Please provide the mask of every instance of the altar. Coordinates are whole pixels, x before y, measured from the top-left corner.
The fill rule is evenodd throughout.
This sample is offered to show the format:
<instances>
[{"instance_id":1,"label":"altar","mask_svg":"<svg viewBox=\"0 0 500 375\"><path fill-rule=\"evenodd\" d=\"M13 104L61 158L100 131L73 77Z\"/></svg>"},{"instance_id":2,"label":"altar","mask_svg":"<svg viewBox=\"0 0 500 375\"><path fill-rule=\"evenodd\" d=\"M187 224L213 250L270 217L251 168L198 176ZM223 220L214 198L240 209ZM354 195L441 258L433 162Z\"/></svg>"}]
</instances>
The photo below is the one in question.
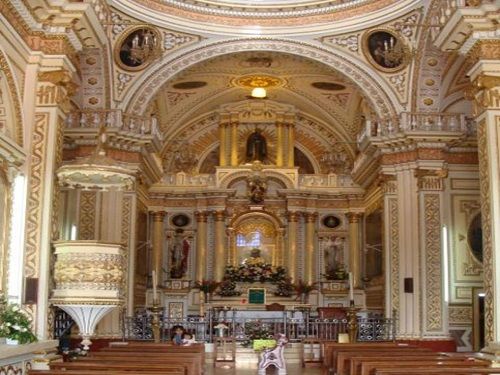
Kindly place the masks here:
<instances>
[{"instance_id":1,"label":"altar","mask_svg":"<svg viewBox=\"0 0 500 375\"><path fill-rule=\"evenodd\" d=\"M219 317L225 320L229 321L233 321L237 323L241 323L252 320L265 320L263 321L275 320L273 321L281 320L281 321L293 319L299 320L303 320L305 314L301 311L294 310L274 311L259 310L251 309L246 310L219 310Z\"/></svg>"}]
</instances>

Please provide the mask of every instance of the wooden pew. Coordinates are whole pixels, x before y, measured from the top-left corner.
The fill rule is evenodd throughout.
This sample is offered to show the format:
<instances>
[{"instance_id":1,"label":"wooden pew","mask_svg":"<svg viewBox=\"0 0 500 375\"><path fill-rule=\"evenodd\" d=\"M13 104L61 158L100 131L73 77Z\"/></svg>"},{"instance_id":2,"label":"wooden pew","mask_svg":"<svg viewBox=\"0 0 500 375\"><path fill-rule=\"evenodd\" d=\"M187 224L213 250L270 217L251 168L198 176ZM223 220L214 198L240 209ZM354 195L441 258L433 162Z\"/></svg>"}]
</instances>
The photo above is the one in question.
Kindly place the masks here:
<instances>
[{"instance_id":1,"label":"wooden pew","mask_svg":"<svg viewBox=\"0 0 500 375\"><path fill-rule=\"evenodd\" d=\"M358 352L346 351L339 352L337 358L337 369L336 373L340 375L351 375L359 373L361 367L360 365L363 360L368 360L373 359L373 360L390 358L394 358L395 356L409 358L436 358L447 357L446 353L437 353L430 350L419 350L413 351L409 350L399 351L379 351L369 350L371 351Z\"/></svg>"},{"instance_id":2,"label":"wooden pew","mask_svg":"<svg viewBox=\"0 0 500 375\"><path fill-rule=\"evenodd\" d=\"M130 358L134 358L138 361L143 361L146 357L148 361L160 360L163 361L168 361L168 363L173 363L171 362L181 360L185 362L188 362L195 367L194 374L202 374L205 364L205 356L204 352L191 353L183 351L140 351L136 350L134 351L102 351L91 353L88 357L101 360L118 360L122 358L127 361Z\"/></svg>"},{"instance_id":3,"label":"wooden pew","mask_svg":"<svg viewBox=\"0 0 500 375\"><path fill-rule=\"evenodd\" d=\"M500 368L477 368L479 367L459 368L451 366L449 367L436 368L424 367L420 367L400 369L380 369L376 370L375 375L427 375L431 374L468 375L485 375L489 374L500 375Z\"/></svg>"},{"instance_id":4,"label":"wooden pew","mask_svg":"<svg viewBox=\"0 0 500 375\"><path fill-rule=\"evenodd\" d=\"M381 342L345 343L331 342L325 341L323 344L323 372L327 373L333 370L333 367L336 362L336 357L337 351L343 349L360 350L372 348L378 349L389 348L415 348L417 347L406 344L403 344L391 342Z\"/></svg>"},{"instance_id":5,"label":"wooden pew","mask_svg":"<svg viewBox=\"0 0 500 375\"><path fill-rule=\"evenodd\" d=\"M83 361L78 360L74 362L51 363L51 369L67 371L77 370L91 372L94 374L106 373L108 371L129 371L129 375L135 373L140 374L144 371L154 373L162 373L168 371L179 371L179 369L183 369L183 375L191 375L188 372L189 365L178 363L174 364L158 363L150 363L145 361L138 363L120 363L112 361L99 361L101 362Z\"/></svg>"},{"instance_id":6,"label":"wooden pew","mask_svg":"<svg viewBox=\"0 0 500 375\"><path fill-rule=\"evenodd\" d=\"M85 370L29 370L26 375L94 375L97 373ZM158 372L136 371L132 372L127 370L122 371L118 370L106 370L99 373L105 373L105 375L130 375L134 374L147 375L158 375ZM161 374L170 375L184 375L185 373L184 369L180 368L175 371L168 369L161 372Z\"/></svg>"},{"instance_id":7,"label":"wooden pew","mask_svg":"<svg viewBox=\"0 0 500 375\"><path fill-rule=\"evenodd\" d=\"M396 357L390 361L363 361L361 365L361 370L360 375L374 375L377 370L396 368L394 369L407 369L423 367L430 368L438 368L453 367L457 368L468 367L489 367L489 363L485 361L475 360L469 360L452 358L435 360L425 360L427 359L400 361L398 357Z\"/></svg>"},{"instance_id":8,"label":"wooden pew","mask_svg":"<svg viewBox=\"0 0 500 375\"><path fill-rule=\"evenodd\" d=\"M409 352L431 352L431 350L426 348L420 348L409 346L405 346L379 347L376 345L370 345L372 346L354 347L339 347L330 353L331 358L330 358L332 365L331 371L337 374L340 361L339 363L338 356L342 353L347 353L345 352L354 353L381 353L385 352L394 353L400 352L404 353Z\"/></svg>"}]
</instances>

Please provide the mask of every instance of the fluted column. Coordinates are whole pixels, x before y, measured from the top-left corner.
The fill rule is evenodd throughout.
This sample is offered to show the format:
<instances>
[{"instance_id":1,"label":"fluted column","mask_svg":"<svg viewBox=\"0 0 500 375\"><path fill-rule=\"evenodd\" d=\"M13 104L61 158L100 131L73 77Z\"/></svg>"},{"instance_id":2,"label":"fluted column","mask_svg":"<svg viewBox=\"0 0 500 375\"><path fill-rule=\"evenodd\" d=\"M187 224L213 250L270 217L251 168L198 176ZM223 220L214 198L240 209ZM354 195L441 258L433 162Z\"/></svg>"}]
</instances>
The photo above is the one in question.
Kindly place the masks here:
<instances>
[{"instance_id":1,"label":"fluted column","mask_svg":"<svg viewBox=\"0 0 500 375\"><path fill-rule=\"evenodd\" d=\"M238 148L237 150L238 142L238 123L233 121L230 126L231 126L231 166L237 166L238 164Z\"/></svg>"},{"instance_id":2,"label":"fluted column","mask_svg":"<svg viewBox=\"0 0 500 375\"><path fill-rule=\"evenodd\" d=\"M159 283L162 284L163 279L162 275L163 275L162 269L163 261L163 221L165 216L165 212L161 211L152 213L153 224L152 245L153 261L152 270L154 270L158 278Z\"/></svg>"},{"instance_id":3,"label":"fluted column","mask_svg":"<svg viewBox=\"0 0 500 375\"><path fill-rule=\"evenodd\" d=\"M304 281L310 284L314 282L314 274L315 252L315 226L317 217L317 213L305 213L305 245L304 268Z\"/></svg>"},{"instance_id":4,"label":"fluted column","mask_svg":"<svg viewBox=\"0 0 500 375\"><path fill-rule=\"evenodd\" d=\"M277 122L276 124L277 138L277 146L276 165L281 168L284 164L283 145L284 147L283 126L282 122Z\"/></svg>"},{"instance_id":5,"label":"fluted column","mask_svg":"<svg viewBox=\"0 0 500 375\"><path fill-rule=\"evenodd\" d=\"M289 275L292 281L292 282L296 281L297 257L297 236L299 212L288 212L288 261L287 263Z\"/></svg>"},{"instance_id":6,"label":"fluted column","mask_svg":"<svg viewBox=\"0 0 500 375\"><path fill-rule=\"evenodd\" d=\"M292 124L288 124L288 161L287 166L289 167L293 167L294 165L294 147L295 139L294 128Z\"/></svg>"},{"instance_id":7,"label":"fluted column","mask_svg":"<svg viewBox=\"0 0 500 375\"><path fill-rule=\"evenodd\" d=\"M361 270L360 263L360 220L362 216L362 213L355 213L351 212L346 214L349 222L349 247L350 251L349 262L349 269L353 276L354 287L359 289L360 285Z\"/></svg>"},{"instance_id":8,"label":"fluted column","mask_svg":"<svg viewBox=\"0 0 500 375\"><path fill-rule=\"evenodd\" d=\"M205 277L206 262L207 252L207 222L208 212L196 212L195 215L197 223L196 244L197 254L196 258L197 262L196 265L196 280L199 281L203 280Z\"/></svg>"},{"instance_id":9,"label":"fluted column","mask_svg":"<svg viewBox=\"0 0 500 375\"><path fill-rule=\"evenodd\" d=\"M214 212L215 224L215 257L214 261L215 275L215 281L222 281L224 274L226 263L226 257L225 224L225 218L226 214L224 210Z\"/></svg>"},{"instance_id":10,"label":"fluted column","mask_svg":"<svg viewBox=\"0 0 500 375\"><path fill-rule=\"evenodd\" d=\"M220 166L227 166L227 153L226 149L227 143L227 124L224 123L219 125L219 136L220 140L219 157L219 162Z\"/></svg>"},{"instance_id":11,"label":"fluted column","mask_svg":"<svg viewBox=\"0 0 500 375\"><path fill-rule=\"evenodd\" d=\"M284 266L284 253L283 255L284 247L284 229L280 228L277 233L277 238L276 259L276 263L273 265L280 266Z\"/></svg>"}]
</instances>

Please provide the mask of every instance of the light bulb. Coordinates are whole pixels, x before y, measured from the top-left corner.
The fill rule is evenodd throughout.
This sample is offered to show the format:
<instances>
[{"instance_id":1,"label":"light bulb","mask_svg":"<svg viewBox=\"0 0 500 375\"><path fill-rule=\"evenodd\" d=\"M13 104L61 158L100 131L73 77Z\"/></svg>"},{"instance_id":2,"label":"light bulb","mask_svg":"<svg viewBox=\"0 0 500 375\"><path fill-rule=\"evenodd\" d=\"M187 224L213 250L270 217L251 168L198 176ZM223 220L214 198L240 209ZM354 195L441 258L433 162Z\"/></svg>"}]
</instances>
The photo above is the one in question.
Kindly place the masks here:
<instances>
[{"instance_id":1,"label":"light bulb","mask_svg":"<svg viewBox=\"0 0 500 375\"><path fill-rule=\"evenodd\" d=\"M261 87L256 87L252 89L251 96L255 98L265 98L267 95L266 89Z\"/></svg>"}]
</instances>

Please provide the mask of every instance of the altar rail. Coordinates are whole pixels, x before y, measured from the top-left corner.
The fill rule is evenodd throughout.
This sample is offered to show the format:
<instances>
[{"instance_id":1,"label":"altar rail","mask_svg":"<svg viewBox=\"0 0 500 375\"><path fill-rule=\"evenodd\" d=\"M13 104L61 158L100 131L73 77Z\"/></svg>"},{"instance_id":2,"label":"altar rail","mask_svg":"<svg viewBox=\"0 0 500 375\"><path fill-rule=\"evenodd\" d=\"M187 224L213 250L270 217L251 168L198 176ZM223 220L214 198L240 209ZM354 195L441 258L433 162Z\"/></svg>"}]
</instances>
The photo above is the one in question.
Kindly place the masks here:
<instances>
[{"instance_id":1,"label":"altar rail","mask_svg":"<svg viewBox=\"0 0 500 375\"><path fill-rule=\"evenodd\" d=\"M195 317L184 319L172 319L163 317L160 322L161 341L170 341L174 327L181 326L188 332L194 335L198 342L212 342L215 335L233 336L238 342L246 342L249 338L249 331L257 326L268 332L270 336L280 333L284 333L290 341L300 342L305 339L317 339L337 341L339 333L348 333L348 319L323 319L311 317L297 318L288 317L285 312L281 318L242 319L237 317L220 319L209 313L206 318ZM357 318L358 328L357 341L394 341L396 336L396 325L394 319L384 318ZM152 315L146 312L132 317L124 317L123 328L123 340L153 340L152 327ZM222 331L217 327L221 323L228 327Z\"/></svg>"}]
</instances>

